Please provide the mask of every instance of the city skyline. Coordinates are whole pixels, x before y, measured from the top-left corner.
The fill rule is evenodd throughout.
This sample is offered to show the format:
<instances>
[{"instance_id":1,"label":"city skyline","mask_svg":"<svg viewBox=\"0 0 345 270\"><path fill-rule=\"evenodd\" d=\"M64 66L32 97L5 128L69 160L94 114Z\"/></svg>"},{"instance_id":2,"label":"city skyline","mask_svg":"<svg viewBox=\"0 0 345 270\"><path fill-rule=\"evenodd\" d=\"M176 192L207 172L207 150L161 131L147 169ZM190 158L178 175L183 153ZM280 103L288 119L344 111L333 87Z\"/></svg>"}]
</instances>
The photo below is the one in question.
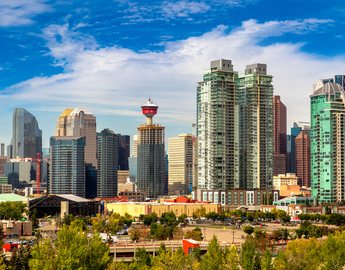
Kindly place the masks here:
<instances>
[{"instance_id":1,"label":"city skyline","mask_svg":"<svg viewBox=\"0 0 345 270\"><path fill-rule=\"evenodd\" d=\"M166 126L166 138L175 137L182 133L191 133L191 127L175 121L179 119L190 121L196 120L195 83L209 62L216 59L231 59L238 70L244 70L247 63L266 63L269 68L268 72L274 76L275 95L280 95L288 109L288 128L295 121L309 121L309 95L313 85L320 78L328 78L343 73L344 55L342 31L344 27L342 23L343 12L339 1L325 7L321 1L313 1L313 6L306 1L292 1L285 3L274 1L227 1L215 0L206 2L180 1L143 1L136 3L125 1L110 2L96 1L67 3L39 0L0 3L0 12L2 19L0 23L1 48L4 53L0 56L0 85L2 125L0 141L8 145L11 138L11 126L13 109L21 106L35 115L43 132L43 148L49 147L49 137L54 135L55 121L65 108L73 108L77 106L87 106L97 118L98 131L108 128L122 134L134 135L141 120L140 105L150 94L162 110L156 121ZM291 7L298 4L298 10Z\"/></svg>"}]
</instances>

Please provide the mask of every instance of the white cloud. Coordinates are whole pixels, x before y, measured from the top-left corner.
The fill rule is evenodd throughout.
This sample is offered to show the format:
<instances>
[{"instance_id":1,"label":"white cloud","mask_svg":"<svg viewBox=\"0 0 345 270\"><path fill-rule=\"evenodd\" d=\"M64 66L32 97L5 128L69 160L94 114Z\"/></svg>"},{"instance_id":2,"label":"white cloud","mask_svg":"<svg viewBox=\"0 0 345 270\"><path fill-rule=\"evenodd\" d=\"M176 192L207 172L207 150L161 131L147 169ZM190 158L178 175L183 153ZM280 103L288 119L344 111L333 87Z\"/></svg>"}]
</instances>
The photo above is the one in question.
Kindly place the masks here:
<instances>
[{"instance_id":1,"label":"white cloud","mask_svg":"<svg viewBox=\"0 0 345 270\"><path fill-rule=\"evenodd\" d=\"M163 2L161 8L162 12L165 16L169 18L182 17L186 17L191 14L202 13L203 13L210 9L210 6L203 2L198 2L182 0L177 2L165 1Z\"/></svg>"},{"instance_id":2,"label":"white cloud","mask_svg":"<svg viewBox=\"0 0 345 270\"><path fill-rule=\"evenodd\" d=\"M234 29L227 34L227 26L221 26L199 37L192 37L185 40L166 43L164 51L139 53L120 47L100 47L94 38L70 30L68 25L53 25L45 29L42 36L46 38L51 56L55 58L55 64L64 67L63 73L47 77L37 77L20 83L8 89L6 96L2 95L3 99L21 100L32 104L39 100L46 110L68 106L65 104L86 105L99 114L109 114L134 116L140 113L139 107L147 99L150 89L152 100L160 106L159 117L170 119L195 119L195 104L196 82L202 80L203 71L208 68L211 60L223 58L233 60L234 69L242 73L246 65L259 62L268 64L268 73L274 76L275 94L279 94L287 107L290 122L309 119L309 96L312 92L312 83L321 77L329 77L343 71L344 56L326 58L302 52L300 48L304 44L280 43L264 46L258 45L258 41L270 36L279 36L285 33L294 33L301 34L319 29L322 25L332 23L328 20L309 19L301 21L276 21L260 23L254 20L244 21L241 27Z\"/></svg>"},{"instance_id":3,"label":"white cloud","mask_svg":"<svg viewBox=\"0 0 345 270\"><path fill-rule=\"evenodd\" d=\"M31 18L38 14L50 11L53 11L50 5L46 4L47 0L0 0L0 26L8 27L13 26L17 26L30 24L33 22Z\"/></svg>"}]
</instances>

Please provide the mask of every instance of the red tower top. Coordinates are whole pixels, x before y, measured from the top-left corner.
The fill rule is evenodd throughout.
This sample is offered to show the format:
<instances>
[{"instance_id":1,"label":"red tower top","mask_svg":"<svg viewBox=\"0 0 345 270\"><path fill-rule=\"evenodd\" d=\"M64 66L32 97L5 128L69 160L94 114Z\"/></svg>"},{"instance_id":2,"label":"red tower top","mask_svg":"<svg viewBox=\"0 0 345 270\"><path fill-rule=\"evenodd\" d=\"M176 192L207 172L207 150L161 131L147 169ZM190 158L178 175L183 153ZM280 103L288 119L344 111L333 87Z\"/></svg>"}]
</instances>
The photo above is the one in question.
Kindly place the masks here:
<instances>
[{"instance_id":1,"label":"red tower top","mask_svg":"<svg viewBox=\"0 0 345 270\"><path fill-rule=\"evenodd\" d=\"M157 110L159 106L155 105L151 100L150 97L148 101L146 104L145 104L141 106L142 110L142 113L147 117L152 117L157 114Z\"/></svg>"}]
</instances>

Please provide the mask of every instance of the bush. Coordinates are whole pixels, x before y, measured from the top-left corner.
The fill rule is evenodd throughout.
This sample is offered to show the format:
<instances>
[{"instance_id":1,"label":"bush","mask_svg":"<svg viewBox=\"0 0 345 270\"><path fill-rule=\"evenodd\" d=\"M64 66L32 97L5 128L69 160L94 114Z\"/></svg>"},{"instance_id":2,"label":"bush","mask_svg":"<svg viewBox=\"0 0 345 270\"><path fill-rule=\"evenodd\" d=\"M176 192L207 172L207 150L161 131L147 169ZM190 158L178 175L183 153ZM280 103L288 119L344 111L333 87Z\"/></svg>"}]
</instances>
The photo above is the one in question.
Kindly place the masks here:
<instances>
[{"instance_id":1,"label":"bush","mask_svg":"<svg viewBox=\"0 0 345 270\"><path fill-rule=\"evenodd\" d=\"M141 235L141 230L137 228L132 227L129 231L128 233L131 240L134 241L138 241L140 239Z\"/></svg>"},{"instance_id":2,"label":"bush","mask_svg":"<svg viewBox=\"0 0 345 270\"><path fill-rule=\"evenodd\" d=\"M254 232L254 228L252 226L248 225L244 227L243 230L246 234L250 235Z\"/></svg>"}]
</instances>

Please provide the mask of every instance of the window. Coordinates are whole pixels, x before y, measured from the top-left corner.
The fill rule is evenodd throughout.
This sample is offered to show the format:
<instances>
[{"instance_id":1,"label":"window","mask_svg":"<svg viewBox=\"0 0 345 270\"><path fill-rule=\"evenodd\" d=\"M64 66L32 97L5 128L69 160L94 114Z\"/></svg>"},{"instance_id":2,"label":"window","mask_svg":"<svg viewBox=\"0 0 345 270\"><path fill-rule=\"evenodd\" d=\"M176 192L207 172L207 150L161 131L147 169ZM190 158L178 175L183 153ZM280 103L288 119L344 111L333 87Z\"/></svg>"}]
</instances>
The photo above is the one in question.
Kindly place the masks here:
<instances>
[{"instance_id":1,"label":"window","mask_svg":"<svg viewBox=\"0 0 345 270\"><path fill-rule=\"evenodd\" d=\"M257 192L257 204L260 205L261 203L261 197L260 194L261 196L260 192Z\"/></svg>"},{"instance_id":2,"label":"window","mask_svg":"<svg viewBox=\"0 0 345 270\"><path fill-rule=\"evenodd\" d=\"M225 204L225 195L223 192L221 195L221 204Z\"/></svg>"},{"instance_id":3,"label":"window","mask_svg":"<svg viewBox=\"0 0 345 270\"><path fill-rule=\"evenodd\" d=\"M231 205L232 203L232 198L231 197L232 193L230 192L228 192L228 204Z\"/></svg>"},{"instance_id":4,"label":"window","mask_svg":"<svg viewBox=\"0 0 345 270\"><path fill-rule=\"evenodd\" d=\"M237 195L239 194L235 193L234 194L234 204L237 205L238 204Z\"/></svg>"},{"instance_id":5,"label":"window","mask_svg":"<svg viewBox=\"0 0 345 270\"><path fill-rule=\"evenodd\" d=\"M207 201L207 193L205 191L203 194L203 201Z\"/></svg>"},{"instance_id":6,"label":"window","mask_svg":"<svg viewBox=\"0 0 345 270\"><path fill-rule=\"evenodd\" d=\"M215 193L214 196L214 203L218 203L218 193Z\"/></svg>"},{"instance_id":7,"label":"window","mask_svg":"<svg viewBox=\"0 0 345 270\"><path fill-rule=\"evenodd\" d=\"M209 199L212 203L213 201L213 195L210 191L209 193Z\"/></svg>"},{"instance_id":8,"label":"window","mask_svg":"<svg viewBox=\"0 0 345 270\"><path fill-rule=\"evenodd\" d=\"M243 202L243 192L240 192L240 203L242 206Z\"/></svg>"}]
</instances>

